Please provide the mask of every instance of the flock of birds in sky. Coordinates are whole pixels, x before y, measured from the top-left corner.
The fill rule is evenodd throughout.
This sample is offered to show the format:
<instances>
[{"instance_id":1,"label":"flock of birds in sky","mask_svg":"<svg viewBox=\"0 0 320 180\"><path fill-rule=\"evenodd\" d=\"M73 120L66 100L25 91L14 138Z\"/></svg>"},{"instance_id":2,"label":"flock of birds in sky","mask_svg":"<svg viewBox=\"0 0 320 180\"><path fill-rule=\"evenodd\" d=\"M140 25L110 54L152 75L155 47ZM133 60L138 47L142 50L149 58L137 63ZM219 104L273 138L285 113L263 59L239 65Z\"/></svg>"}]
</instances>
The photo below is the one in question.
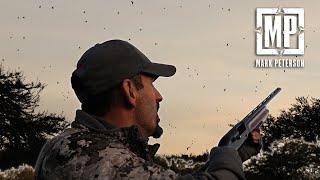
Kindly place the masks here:
<instances>
[{"instance_id":1,"label":"flock of birds in sky","mask_svg":"<svg viewBox=\"0 0 320 180\"><path fill-rule=\"evenodd\" d=\"M200 72L196 69L189 66L186 69L189 78L198 77ZM61 95L62 96L64 101L69 101L69 97L72 93L68 91L66 92L62 92ZM16 20L20 21L24 21L29 20L27 15L20 16L22 15L18 16ZM48 71L48 70L53 68L52 64L47 66L43 66L41 70L39 71L43 72ZM47 8L52 11L59 7L57 7L52 5L48 7L44 7L43 5L38 5L38 8ZM26 40L27 38L25 35L21 37L15 37L14 34L9 34L9 39L21 38L22 40ZM222 11L230 13L231 12L231 8L225 8L221 8ZM195 142L193 139L191 143L186 149L189 150ZM87 14L87 10L82 10L80 11L85 17ZM175 129L177 127L170 123L168 123L168 126ZM230 42L225 42L225 46L227 47L231 47L231 46ZM216 112L222 111L222 107L216 107ZM129 1L129 5L134 6L136 2L132 1ZM59 86L63 86L63 84L58 81L56 81L56 85ZM220 91L222 91L226 93L228 92L228 88L224 88ZM231 74L227 72L227 79L231 79ZM209 84L204 84L203 83L202 88L207 88ZM121 11L117 10L115 12L116 15L120 15ZM143 31L143 27L138 27L138 31L141 32ZM259 85L255 86L254 92L258 92L258 86ZM207 8L213 8L214 6L213 4L209 4ZM88 19L86 17L83 22L85 23L89 23ZM17 48L16 51L18 53L22 53L20 48ZM164 7L162 9L164 12L168 11L168 8ZM7 58L3 57L2 56L1 60L3 63L6 59ZM77 45L77 49L82 50L82 47L79 45ZM153 46L158 46L158 42L154 42ZM107 27L103 27L103 30L107 31L108 29ZM181 4L177 6L181 8L183 7ZM244 41L247 37L241 37ZM143 13L143 11L140 11L141 16ZM260 79L259 84L263 83ZM268 73L265 73L265 76L268 76ZM133 39L129 38L128 38L129 41ZM205 124L203 124L203 129L205 126ZM308 48L307 44L305 47ZM285 70L282 71L286 72ZM242 100L240 101L243 101L243 97ZM19 66L18 69L20 69Z\"/></svg>"}]
</instances>

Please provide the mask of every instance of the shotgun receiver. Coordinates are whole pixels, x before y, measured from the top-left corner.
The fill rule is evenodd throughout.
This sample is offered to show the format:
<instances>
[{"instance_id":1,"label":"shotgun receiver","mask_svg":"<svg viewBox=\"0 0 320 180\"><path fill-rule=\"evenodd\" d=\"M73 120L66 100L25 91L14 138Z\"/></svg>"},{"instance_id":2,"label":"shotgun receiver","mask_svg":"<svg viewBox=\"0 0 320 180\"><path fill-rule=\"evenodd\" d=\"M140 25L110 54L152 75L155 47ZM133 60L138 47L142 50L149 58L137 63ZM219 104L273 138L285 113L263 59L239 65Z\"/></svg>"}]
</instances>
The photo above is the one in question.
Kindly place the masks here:
<instances>
[{"instance_id":1,"label":"shotgun receiver","mask_svg":"<svg viewBox=\"0 0 320 180\"><path fill-rule=\"evenodd\" d=\"M219 146L227 146L232 147L237 150L238 150L248 137L251 132L255 129L259 127L267 117L269 112L269 111L266 107L266 106L281 90L281 88L276 88L272 93L255 108L242 120L235 125L231 130L223 136L218 145Z\"/></svg>"}]
</instances>

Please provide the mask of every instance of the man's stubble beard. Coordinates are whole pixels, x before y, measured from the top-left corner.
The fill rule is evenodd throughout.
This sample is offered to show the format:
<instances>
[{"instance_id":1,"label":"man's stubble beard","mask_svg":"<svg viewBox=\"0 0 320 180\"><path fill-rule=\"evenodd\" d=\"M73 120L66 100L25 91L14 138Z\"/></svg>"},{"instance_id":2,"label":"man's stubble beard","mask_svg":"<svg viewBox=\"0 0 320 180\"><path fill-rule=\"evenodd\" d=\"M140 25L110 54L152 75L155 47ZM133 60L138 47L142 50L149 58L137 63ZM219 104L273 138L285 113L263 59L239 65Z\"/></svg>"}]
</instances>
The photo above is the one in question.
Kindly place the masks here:
<instances>
[{"instance_id":1,"label":"man's stubble beard","mask_svg":"<svg viewBox=\"0 0 320 180\"><path fill-rule=\"evenodd\" d=\"M163 133L163 130L160 126L158 122L157 125L152 135L150 135L154 138L160 138Z\"/></svg>"},{"instance_id":2,"label":"man's stubble beard","mask_svg":"<svg viewBox=\"0 0 320 180\"><path fill-rule=\"evenodd\" d=\"M155 121L156 125L156 127L152 129L151 135L149 133L149 136L151 136L154 138L160 138L163 133L163 131L162 127L160 127L159 123L160 119L157 113L159 109L159 103L157 103L156 115L155 119L147 119L149 120L145 121L145 115L143 115L146 110L141 104L144 104L146 100L147 99L142 99L145 100L141 102L140 100L138 103L138 110L136 116L136 118L139 122L139 120L143 122L143 121L145 122L152 123L149 121ZM154 110L151 110L148 112L152 111Z\"/></svg>"},{"instance_id":3,"label":"man's stubble beard","mask_svg":"<svg viewBox=\"0 0 320 180\"><path fill-rule=\"evenodd\" d=\"M159 116L157 115L157 121L156 130L155 128L153 135L152 133L152 137L156 138L160 138L163 133L163 129L161 128L159 124L160 120ZM159 101L157 104L157 114L160 107Z\"/></svg>"}]
</instances>

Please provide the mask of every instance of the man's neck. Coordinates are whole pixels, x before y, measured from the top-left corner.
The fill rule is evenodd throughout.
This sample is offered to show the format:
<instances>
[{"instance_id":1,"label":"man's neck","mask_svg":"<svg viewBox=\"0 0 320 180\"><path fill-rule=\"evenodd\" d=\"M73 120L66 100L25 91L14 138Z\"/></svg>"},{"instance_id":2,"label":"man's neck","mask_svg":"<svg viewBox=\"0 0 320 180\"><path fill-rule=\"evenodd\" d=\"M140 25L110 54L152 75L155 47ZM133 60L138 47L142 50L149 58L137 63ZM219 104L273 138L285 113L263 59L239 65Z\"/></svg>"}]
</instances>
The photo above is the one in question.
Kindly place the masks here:
<instances>
[{"instance_id":1,"label":"man's neck","mask_svg":"<svg viewBox=\"0 0 320 180\"><path fill-rule=\"evenodd\" d=\"M113 126L117 128L121 128L130 127L134 125L136 125L139 129L139 131L143 137L147 138L148 137L144 131L143 133L143 131L139 124L137 124L136 118L134 110L129 110L117 109L113 109L115 110L108 112L105 116L101 117L105 120L104 121Z\"/></svg>"},{"instance_id":2,"label":"man's neck","mask_svg":"<svg viewBox=\"0 0 320 180\"><path fill-rule=\"evenodd\" d=\"M134 125L134 118L133 113L132 113L129 111L118 110L114 110L109 112L104 116L102 117L104 121L105 121L111 125L118 128L129 127L133 125Z\"/></svg>"}]
</instances>

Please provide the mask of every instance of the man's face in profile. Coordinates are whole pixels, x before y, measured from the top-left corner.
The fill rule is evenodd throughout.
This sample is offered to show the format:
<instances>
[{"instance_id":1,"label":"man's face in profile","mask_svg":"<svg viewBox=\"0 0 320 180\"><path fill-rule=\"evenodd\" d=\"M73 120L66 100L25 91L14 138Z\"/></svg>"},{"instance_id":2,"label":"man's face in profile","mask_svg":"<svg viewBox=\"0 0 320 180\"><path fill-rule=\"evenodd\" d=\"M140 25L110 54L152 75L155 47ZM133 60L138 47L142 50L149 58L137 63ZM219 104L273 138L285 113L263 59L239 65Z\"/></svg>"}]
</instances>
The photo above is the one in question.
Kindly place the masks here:
<instances>
[{"instance_id":1,"label":"man's face in profile","mask_svg":"<svg viewBox=\"0 0 320 180\"><path fill-rule=\"evenodd\" d=\"M136 122L139 128L143 135L147 137L152 136L155 138L159 138L162 135L163 131L161 127L159 125L160 119L158 115L159 105L163 98L156 88L154 87L153 83L156 78L154 77L149 76L145 75L141 75L141 79L143 87L142 89L138 90L138 96L136 110L136 116L137 122Z\"/></svg>"}]
</instances>

